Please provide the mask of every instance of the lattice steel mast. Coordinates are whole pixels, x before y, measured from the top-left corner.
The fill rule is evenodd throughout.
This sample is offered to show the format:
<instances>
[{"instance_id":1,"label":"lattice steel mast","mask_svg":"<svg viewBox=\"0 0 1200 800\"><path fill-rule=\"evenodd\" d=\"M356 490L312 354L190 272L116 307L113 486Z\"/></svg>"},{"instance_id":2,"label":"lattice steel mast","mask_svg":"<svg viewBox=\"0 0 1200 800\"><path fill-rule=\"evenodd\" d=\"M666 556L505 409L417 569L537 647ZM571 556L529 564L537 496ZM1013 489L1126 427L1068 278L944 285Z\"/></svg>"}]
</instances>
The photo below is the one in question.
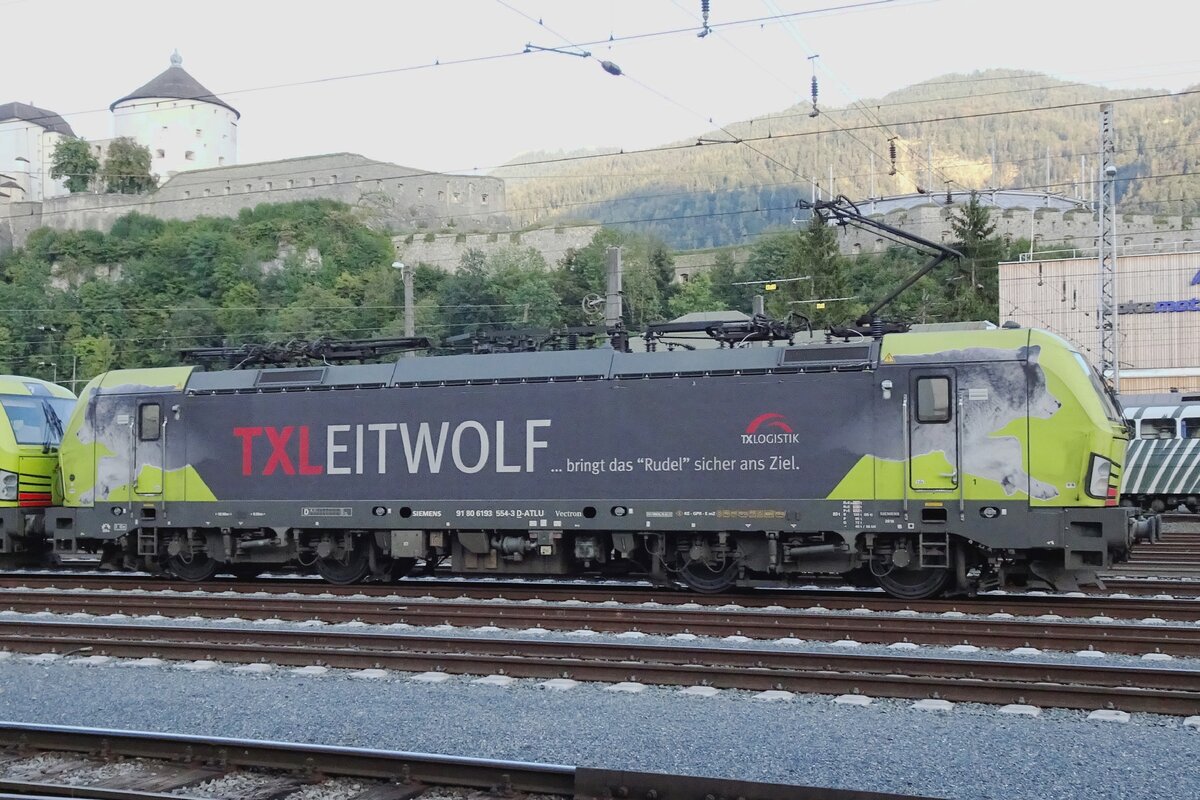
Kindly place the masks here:
<instances>
[{"instance_id":1,"label":"lattice steel mast","mask_svg":"<svg viewBox=\"0 0 1200 800\"><path fill-rule=\"evenodd\" d=\"M1116 175L1112 104L1102 104L1100 126L1101 183L1098 194L1099 229L1098 242L1099 274L1099 296L1098 313L1100 372L1110 384L1114 392L1119 392L1119 347L1116 272L1117 274L1115 179Z\"/></svg>"}]
</instances>

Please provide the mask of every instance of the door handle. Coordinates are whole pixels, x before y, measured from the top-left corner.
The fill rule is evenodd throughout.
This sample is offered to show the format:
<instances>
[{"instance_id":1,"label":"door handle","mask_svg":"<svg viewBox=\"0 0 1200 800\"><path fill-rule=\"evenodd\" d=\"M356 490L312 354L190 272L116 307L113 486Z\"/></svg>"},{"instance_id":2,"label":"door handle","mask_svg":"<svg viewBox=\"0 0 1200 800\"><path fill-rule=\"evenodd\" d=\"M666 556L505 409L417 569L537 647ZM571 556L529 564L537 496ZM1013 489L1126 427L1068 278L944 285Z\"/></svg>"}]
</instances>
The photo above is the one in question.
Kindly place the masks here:
<instances>
[{"instance_id":1,"label":"door handle","mask_svg":"<svg viewBox=\"0 0 1200 800\"><path fill-rule=\"evenodd\" d=\"M947 473L940 473L940 476L952 479L952 480L956 480L958 476L957 470Z\"/></svg>"}]
</instances>

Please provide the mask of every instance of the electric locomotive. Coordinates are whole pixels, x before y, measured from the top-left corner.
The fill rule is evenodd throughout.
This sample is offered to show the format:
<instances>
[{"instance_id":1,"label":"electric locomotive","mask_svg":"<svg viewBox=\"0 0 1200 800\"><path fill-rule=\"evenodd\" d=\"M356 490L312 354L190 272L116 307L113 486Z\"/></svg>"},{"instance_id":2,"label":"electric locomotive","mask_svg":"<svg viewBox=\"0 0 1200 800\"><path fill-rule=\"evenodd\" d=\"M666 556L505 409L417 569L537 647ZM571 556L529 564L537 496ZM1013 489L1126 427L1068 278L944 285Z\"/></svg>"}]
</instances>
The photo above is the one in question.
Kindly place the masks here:
<instances>
[{"instance_id":1,"label":"electric locomotive","mask_svg":"<svg viewBox=\"0 0 1200 800\"><path fill-rule=\"evenodd\" d=\"M299 564L336 583L394 579L424 559L465 575L644 575L707 593L818 572L874 582L896 597L919 598L1019 583L1074 589L1125 556L1132 542L1155 526L1117 503L1128 432L1114 399L1080 354L1055 335L1031 328L904 333L785 346L635 353L614 349L401 358L393 363L202 371L189 367L111 371L90 381L69 419L59 458L64 503L46 512L56 550L103 548L109 557L198 582L219 573Z\"/></svg>"},{"instance_id":2,"label":"electric locomotive","mask_svg":"<svg viewBox=\"0 0 1200 800\"><path fill-rule=\"evenodd\" d=\"M44 515L45 509L62 501L54 480L57 467L57 454L65 423L75 406L75 395L62 386L35 378L16 376L0 376L0 562L11 565L41 564L49 552Z\"/></svg>"}]
</instances>

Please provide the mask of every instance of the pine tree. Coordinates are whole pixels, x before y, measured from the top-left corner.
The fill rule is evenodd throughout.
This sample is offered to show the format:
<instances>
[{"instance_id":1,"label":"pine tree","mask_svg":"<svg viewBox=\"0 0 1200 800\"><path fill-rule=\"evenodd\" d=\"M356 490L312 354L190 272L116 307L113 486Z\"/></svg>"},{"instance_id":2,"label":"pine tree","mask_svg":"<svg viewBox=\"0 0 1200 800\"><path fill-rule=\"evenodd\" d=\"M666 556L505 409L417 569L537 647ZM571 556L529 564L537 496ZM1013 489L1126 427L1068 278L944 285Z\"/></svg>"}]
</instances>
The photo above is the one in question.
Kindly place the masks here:
<instances>
[{"instance_id":1,"label":"pine tree","mask_svg":"<svg viewBox=\"0 0 1200 800\"><path fill-rule=\"evenodd\" d=\"M995 318L998 304L998 265L1003 249L1003 242L995 235L996 225L990 221L990 209L979 201L978 194L973 191L967 204L956 210L949 217L950 226L956 238L954 246L964 255L956 274L949 279L958 285L951 291L961 307L962 319Z\"/></svg>"}]
</instances>

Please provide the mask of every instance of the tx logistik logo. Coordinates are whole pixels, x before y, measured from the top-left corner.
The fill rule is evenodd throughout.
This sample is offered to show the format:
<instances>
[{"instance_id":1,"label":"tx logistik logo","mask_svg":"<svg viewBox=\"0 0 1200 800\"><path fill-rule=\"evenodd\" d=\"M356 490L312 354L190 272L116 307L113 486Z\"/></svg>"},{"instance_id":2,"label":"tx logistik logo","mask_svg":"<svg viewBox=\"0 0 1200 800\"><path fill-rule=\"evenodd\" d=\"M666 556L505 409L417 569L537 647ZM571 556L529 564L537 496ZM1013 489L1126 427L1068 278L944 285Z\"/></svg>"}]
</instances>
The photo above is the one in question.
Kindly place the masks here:
<instances>
[{"instance_id":1,"label":"tx logistik logo","mask_svg":"<svg viewBox=\"0 0 1200 800\"><path fill-rule=\"evenodd\" d=\"M766 444L799 443L799 435L794 433L793 429L782 414L770 412L761 414L750 422L741 436L742 444ZM762 429L775 429L774 431Z\"/></svg>"}]
</instances>

